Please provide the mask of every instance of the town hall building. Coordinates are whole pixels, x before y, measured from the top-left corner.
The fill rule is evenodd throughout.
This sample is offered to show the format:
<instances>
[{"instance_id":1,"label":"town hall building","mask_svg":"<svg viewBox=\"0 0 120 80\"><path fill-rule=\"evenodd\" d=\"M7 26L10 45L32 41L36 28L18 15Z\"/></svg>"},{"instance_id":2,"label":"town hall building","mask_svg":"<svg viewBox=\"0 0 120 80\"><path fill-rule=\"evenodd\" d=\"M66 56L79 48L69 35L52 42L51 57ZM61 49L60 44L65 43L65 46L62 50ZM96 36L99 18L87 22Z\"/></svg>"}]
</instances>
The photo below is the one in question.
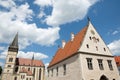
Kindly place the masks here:
<instances>
[{"instance_id":1,"label":"town hall building","mask_svg":"<svg viewBox=\"0 0 120 80\"><path fill-rule=\"evenodd\" d=\"M75 35L72 32L71 35L71 40L67 41L69 42L62 41L62 47L58 49L56 53L50 63L47 69L48 69L48 80L120 80L119 75L116 64L114 58L114 57L109 49L104 42L101 37L96 30L88 18L88 23L80 32Z\"/></svg>"},{"instance_id":2,"label":"town hall building","mask_svg":"<svg viewBox=\"0 0 120 80\"><path fill-rule=\"evenodd\" d=\"M3 71L2 76L2 80L44 80L45 68L45 67L42 61L40 60L34 60L34 54L32 59L21 58L17 58L18 50L19 49L18 44L18 35L17 33L13 41L10 45L8 49L7 58L6 56L6 61Z\"/></svg>"}]
</instances>

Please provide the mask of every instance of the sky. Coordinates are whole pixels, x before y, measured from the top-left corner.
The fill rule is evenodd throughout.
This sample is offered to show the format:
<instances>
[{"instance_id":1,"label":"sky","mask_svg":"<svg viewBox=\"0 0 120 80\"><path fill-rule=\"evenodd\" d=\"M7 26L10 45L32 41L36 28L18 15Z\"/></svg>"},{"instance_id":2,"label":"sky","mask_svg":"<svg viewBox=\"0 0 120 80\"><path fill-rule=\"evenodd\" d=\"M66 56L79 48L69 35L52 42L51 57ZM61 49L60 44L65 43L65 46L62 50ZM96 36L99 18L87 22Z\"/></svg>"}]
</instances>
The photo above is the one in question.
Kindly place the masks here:
<instances>
[{"instance_id":1,"label":"sky","mask_svg":"<svg viewBox=\"0 0 120 80\"><path fill-rule=\"evenodd\" d=\"M111 51L113 55L115 55L119 56L120 54L120 4L120 0L0 0L0 66L4 66L5 61L9 45L12 41L18 31L19 37L19 51L17 57L22 58L27 58L31 59L34 53L34 55L35 59L43 61L45 65L48 65L54 55L59 47L61 47L61 43L63 39L67 42L70 38L71 33L77 34L81 29L87 25L87 17L89 17L91 21L91 22L98 32L104 41Z\"/></svg>"}]
</instances>

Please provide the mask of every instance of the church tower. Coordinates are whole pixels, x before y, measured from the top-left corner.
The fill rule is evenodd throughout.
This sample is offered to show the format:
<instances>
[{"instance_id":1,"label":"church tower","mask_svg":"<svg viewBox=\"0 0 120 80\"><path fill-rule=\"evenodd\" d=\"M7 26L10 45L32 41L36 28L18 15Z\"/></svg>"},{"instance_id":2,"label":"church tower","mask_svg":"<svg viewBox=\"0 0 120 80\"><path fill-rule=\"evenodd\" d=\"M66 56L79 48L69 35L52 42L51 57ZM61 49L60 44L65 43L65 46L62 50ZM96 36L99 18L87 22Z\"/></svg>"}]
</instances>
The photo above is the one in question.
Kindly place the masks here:
<instances>
[{"instance_id":1,"label":"church tower","mask_svg":"<svg viewBox=\"0 0 120 80\"><path fill-rule=\"evenodd\" d=\"M7 57L6 58L6 62L4 68L3 75L2 76L2 80L14 80L12 78L13 76L15 67L16 59L18 52L18 48L19 50L18 45L18 33L17 33L12 42L9 46L8 49Z\"/></svg>"}]
</instances>

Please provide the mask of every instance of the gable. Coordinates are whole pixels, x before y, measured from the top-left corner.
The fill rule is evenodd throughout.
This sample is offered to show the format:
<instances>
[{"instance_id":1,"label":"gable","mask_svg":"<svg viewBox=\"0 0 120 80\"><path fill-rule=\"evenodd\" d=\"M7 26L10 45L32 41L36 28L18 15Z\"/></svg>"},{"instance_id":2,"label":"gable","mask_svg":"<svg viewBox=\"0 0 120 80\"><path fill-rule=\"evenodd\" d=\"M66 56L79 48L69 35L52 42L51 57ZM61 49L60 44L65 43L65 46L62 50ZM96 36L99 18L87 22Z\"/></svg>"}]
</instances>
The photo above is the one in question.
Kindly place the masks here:
<instances>
[{"instance_id":1,"label":"gable","mask_svg":"<svg viewBox=\"0 0 120 80\"><path fill-rule=\"evenodd\" d=\"M89 20L89 23L87 31L82 44L79 50L80 51L90 53L100 54L105 55L110 55L111 56L112 55L110 51L104 42L101 37L93 26Z\"/></svg>"}]
</instances>

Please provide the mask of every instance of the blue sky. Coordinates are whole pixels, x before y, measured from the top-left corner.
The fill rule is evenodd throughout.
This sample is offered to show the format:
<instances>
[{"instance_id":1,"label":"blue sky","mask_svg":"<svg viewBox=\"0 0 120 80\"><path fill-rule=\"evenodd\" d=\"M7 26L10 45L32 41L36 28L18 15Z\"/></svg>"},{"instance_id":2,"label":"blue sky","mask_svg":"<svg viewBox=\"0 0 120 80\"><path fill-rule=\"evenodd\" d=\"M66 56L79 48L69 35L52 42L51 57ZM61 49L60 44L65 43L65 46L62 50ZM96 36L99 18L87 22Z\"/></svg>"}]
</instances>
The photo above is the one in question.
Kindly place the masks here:
<instances>
[{"instance_id":1,"label":"blue sky","mask_svg":"<svg viewBox=\"0 0 120 80\"><path fill-rule=\"evenodd\" d=\"M27 58L32 58L33 53L35 55L35 59L42 60L47 66L50 61L54 55L58 48L58 46L61 46L61 41L63 40L68 41L70 38L71 31L75 34L79 32L87 23L87 16L89 16L91 20L92 23L105 42L108 47L109 47L113 54L114 55L120 55L120 8L119 10L120 4L119 6L120 2L119 0L31 0L0 0L0 65L4 66L6 55L7 49L9 45L12 41L14 37L17 32L19 33L19 45L20 49L19 50L18 57Z\"/></svg>"}]
</instances>

